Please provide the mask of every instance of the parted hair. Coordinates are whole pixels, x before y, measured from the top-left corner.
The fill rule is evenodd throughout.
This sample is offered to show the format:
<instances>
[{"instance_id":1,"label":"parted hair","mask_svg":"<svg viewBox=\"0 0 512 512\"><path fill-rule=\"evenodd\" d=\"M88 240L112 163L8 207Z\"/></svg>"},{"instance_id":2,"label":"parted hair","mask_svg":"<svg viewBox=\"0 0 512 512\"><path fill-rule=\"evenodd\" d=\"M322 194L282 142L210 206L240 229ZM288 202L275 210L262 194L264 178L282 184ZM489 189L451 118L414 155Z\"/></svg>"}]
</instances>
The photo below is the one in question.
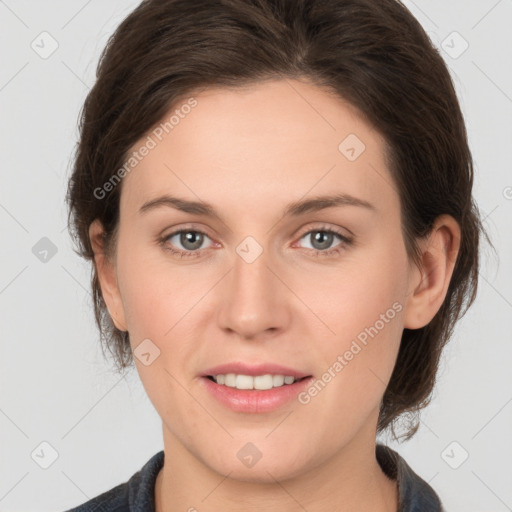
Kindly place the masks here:
<instances>
[{"instance_id":1,"label":"parted hair","mask_svg":"<svg viewBox=\"0 0 512 512\"><path fill-rule=\"evenodd\" d=\"M357 108L362 118L381 134L386 144L386 160L400 199L402 231L408 257L420 265L418 240L428 235L437 216L449 213L461 227L460 248L445 300L432 320L422 328L403 331L397 361L380 406L378 432L390 427L394 434L398 419L409 416L414 419L404 437L408 440L418 430L420 410L431 401L442 350L453 333L454 325L476 298L479 264L479 244L482 234L488 238L472 195L473 165L464 120L448 67L418 21L399 0L144 0L119 24L100 56L95 81L80 112L79 133L66 195L69 209L68 226L78 254L91 262L91 282L95 315L103 350L107 347L120 371L134 364L128 333L115 328L103 299L88 230L94 219L100 219L105 231L104 239L107 255L115 255L122 182L100 196L96 193L124 164L133 145L157 125L180 100L209 87L241 88L268 79L305 79L327 89Z\"/></svg>"}]
</instances>

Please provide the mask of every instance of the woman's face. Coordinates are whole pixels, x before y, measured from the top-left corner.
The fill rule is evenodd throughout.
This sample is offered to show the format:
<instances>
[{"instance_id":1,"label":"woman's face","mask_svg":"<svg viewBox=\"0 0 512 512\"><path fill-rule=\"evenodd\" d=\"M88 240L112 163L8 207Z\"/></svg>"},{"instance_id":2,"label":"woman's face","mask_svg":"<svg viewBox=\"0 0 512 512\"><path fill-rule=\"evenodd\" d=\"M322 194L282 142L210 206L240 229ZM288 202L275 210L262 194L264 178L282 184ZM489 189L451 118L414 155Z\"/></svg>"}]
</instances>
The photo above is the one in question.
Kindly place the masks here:
<instances>
[{"instance_id":1,"label":"woman's face","mask_svg":"<svg viewBox=\"0 0 512 512\"><path fill-rule=\"evenodd\" d=\"M179 457L192 457L213 471L242 480L269 481L290 477L327 463L345 447L373 450L379 406L397 357L415 270L409 265L402 236L399 198L384 158L384 141L348 104L307 82L287 80L263 82L244 90L208 89L195 96L195 102L177 104L162 123L178 110L171 123L152 132L132 148L139 151L140 161L123 179L120 209L120 222L116 267L120 309L110 308L118 323L129 331L138 372L149 397L163 421L164 443ZM300 382L268 390L240 390L214 382L206 376L215 374L272 375L261 379L228 377L227 382L241 386L281 384L283 376L309 377ZM166 202L149 203L169 195L188 203ZM188 202L200 203L201 209L189 206Z\"/></svg>"}]
</instances>

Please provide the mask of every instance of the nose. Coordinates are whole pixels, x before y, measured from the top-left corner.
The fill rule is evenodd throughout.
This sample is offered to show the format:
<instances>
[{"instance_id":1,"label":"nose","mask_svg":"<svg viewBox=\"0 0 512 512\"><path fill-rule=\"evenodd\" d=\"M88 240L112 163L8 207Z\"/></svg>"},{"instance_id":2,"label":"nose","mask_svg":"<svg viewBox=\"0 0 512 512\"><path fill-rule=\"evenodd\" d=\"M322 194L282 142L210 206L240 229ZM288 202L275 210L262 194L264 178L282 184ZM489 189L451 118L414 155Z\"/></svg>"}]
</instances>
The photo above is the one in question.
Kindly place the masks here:
<instances>
[{"instance_id":1,"label":"nose","mask_svg":"<svg viewBox=\"0 0 512 512\"><path fill-rule=\"evenodd\" d=\"M291 318L290 309L290 297L292 293L286 286L284 276L280 275L279 266L274 259L270 258L268 252L264 251L252 262L236 253L234 258L233 267L227 276L223 279L217 319L220 327L224 330L236 333L243 339L253 339L264 338L270 335L274 336L288 327Z\"/></svg>"}]
</instances>

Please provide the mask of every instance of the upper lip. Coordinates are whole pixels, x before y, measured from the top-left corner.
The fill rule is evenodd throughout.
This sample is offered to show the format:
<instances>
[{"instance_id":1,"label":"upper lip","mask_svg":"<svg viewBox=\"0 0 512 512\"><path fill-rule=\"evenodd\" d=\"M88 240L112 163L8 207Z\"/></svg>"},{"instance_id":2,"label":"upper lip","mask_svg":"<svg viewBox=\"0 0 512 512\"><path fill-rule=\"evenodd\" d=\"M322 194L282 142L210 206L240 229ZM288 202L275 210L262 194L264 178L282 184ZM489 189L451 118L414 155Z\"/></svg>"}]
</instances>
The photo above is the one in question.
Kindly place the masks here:
<instances>
[{"instance_id":1,"label":"upper lip","mask_svg":"<svg viewBox=\"0 0 512 512\"><path fill-rule=\"evenodd\" d=\"M250 365L242 362L230 362L210 368L204 372L202 376L211 376L231 374L236 374L254 376L269 374L275 375L292 376L296 379L300 379L311 375L282 365L271 363L263 363Z\"/></svg>"}]
</instances>

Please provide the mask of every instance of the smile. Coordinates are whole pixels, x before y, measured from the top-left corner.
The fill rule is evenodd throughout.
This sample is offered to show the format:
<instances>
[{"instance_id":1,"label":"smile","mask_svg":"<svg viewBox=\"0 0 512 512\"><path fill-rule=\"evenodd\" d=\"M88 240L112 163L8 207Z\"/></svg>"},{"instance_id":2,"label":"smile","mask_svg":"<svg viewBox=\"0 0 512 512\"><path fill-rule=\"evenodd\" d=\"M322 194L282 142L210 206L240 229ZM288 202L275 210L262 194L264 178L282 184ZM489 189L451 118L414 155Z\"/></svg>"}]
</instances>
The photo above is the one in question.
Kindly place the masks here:
<instances>
[{"instance_id":1,"label":"smile","mask_svg":"<svg viewBox=\"0 0 512 512\"><path fill-rule=\"evenodd\" d=\"M297 379L292 376L266 374L262 375L254 376L230 373L228 374L221 374L214 376L207 376L217 384L241 390L267 390L293 384L293 383L303 379Z\"/></svg>"}]
</instances>

